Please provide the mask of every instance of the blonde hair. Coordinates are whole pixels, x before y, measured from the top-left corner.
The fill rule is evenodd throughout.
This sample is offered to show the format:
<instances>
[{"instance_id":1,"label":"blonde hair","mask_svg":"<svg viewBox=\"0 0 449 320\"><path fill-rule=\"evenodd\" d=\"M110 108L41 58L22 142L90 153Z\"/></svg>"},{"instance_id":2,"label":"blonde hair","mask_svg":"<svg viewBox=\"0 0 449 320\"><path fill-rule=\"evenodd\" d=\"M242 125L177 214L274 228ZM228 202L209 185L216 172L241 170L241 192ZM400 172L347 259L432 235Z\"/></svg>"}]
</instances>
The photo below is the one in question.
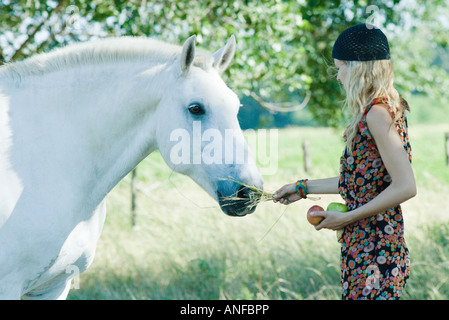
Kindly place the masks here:
<instances>
[{"instance_id":1,"label":"blonde hair","mask_svg":"<svg viewBox=\"0 0 449 320\"><path fill-rule=\"evenodd\" d=\"M391 111L395 116L394 121L400 117L402 112L401 105L401 99L393 84L394 82L394 73L392 59L388 60L360 61L344 61L347 65L347 70L343 85L346 91L346 97L344 103L344 108L349 111L352 116L352 121L347 128L345 132L346 138L346 145L348 152L352 152L355 137L358 132L358 124L362 119L366 106L371 103L373 99L380 97L388 97L388 103Z\"/></svg>"}]
</instances>

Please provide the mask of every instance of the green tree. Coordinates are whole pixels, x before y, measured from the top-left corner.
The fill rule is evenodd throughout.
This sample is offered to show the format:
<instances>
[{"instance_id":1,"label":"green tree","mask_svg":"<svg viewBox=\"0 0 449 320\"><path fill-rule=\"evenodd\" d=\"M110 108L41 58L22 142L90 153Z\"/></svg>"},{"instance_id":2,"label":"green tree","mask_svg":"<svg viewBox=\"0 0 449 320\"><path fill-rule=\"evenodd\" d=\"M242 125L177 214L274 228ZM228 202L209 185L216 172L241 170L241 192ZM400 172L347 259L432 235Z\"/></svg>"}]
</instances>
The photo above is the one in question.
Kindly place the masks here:
<instances>
[{"instance_id":1,"label":"green tree","mask_svg":"<svg viewBox=\"0 0 449 320\"><path fill-rule=\"evenodd\" d=\"M326 1L316 0L308 1L256 0L252 1L210 0L201 1L145 0L124 1L120 0L17 0L1 0L0 5L0 59L7 62L23 59L33 54L72 42L107 36L149 36L180 44L191 34L195 34L200 47L212 51L222 46L232 33L237 37L237 51L234 63L226 73L227 80L238 94L251 98L274 113L284 110L294 110L301 107L301 102L309 98L308 107L318 123L337 125L343 116L339 103L343 97L341 90L333 75L331 54L332 46L339 33L349 26L358 23L371 22L381 26L389 38L395 60L397 86L403 94L412 91L418 91L441 97L449 88L448 74L437 61L435 54L439 50L447 50L449 26L438 20L448 14L448 1L423 1L379 0L373 5L367 1Z\"/></svg>"}]
</instances>

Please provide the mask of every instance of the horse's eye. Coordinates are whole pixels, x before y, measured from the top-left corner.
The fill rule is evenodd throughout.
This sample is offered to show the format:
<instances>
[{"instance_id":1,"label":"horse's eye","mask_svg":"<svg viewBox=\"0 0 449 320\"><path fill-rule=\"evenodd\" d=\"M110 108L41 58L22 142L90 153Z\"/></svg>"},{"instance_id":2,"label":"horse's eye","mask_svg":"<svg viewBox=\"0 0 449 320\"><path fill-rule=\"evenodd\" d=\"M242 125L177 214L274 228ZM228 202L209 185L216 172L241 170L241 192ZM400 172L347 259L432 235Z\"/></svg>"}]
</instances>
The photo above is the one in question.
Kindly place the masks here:
<instances>
[{"instance_id":1,"label":"horse's eye","mask_svg":"<svg viewBox=\"0 0 449 320\"><path fill-rule=\"evenodd\" d=\"M188 109L189 109L190 113L194 114L195 115L201 115L205 113L203 107L201 105L197 104L194 104L190 105Z\"/></svg>"}]
</instances>

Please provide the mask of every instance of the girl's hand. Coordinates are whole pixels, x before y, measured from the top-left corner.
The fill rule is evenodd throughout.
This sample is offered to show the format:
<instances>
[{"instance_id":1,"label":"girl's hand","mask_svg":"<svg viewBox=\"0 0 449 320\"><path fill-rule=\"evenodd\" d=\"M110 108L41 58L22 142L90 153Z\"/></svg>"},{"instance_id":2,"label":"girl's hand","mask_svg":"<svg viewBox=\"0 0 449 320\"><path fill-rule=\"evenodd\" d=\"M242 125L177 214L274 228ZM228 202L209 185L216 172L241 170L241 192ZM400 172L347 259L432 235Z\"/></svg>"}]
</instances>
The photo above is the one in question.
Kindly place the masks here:
<instances>
[{"instance_id":1,"label":"girl's hand","mask_svg":"<svg viewBox=\"0 0 449 320\"><path fill-rule=\"evenodd\" d=\"M301 198L296 192L296 182L294 183L285 185L278 190L277 190L273 196L273 202L277 203L278 201L282 204L287 205L301 199Z\"/></svg>"},{"instance_id":2,"label":"girl's hand","mask_svg":"<svg viewBox=\"0 0 449 320\"><path fill-rule=\"evenodd\" d=\"M316 230L320 230L324 228L330 229L335 231L341 229L352 222L351 219L351 212L347 212L343 213L339 211L319 211L309 213L313 216L321 216L325 218L315 227Z\"/></svg>"}]
</instances>

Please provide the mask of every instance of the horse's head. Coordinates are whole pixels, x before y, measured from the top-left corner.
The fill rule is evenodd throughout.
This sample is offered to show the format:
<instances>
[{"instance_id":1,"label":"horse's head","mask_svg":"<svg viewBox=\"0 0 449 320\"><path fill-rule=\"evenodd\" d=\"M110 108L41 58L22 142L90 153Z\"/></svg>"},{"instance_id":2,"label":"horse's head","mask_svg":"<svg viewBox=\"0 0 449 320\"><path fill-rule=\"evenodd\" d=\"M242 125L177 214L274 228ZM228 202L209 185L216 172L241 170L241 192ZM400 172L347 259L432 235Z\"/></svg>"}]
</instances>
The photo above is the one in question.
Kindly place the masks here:
<instances>
[{"instance_id":1,"label":"horse's head","mask_svg":"<svg viewBox=\"0 0 449 320\"><path fill-rule=\"evenodd\" d=\"M226 86L220 75L229 65L234 56L236 44L233 35L225 46L212 55L203 53L195 52L195 36L191 36L184 44L177 60L170 67L172 71L175 85L169 89L162 99L157 112L157 143L162 156L169 166L174 170L189 176L218 201L224 213L234 216L243 216L254 211L255 207L249 206L249 201L234 199L239 198L252 199L253 192L238 182L262 189L263 181L257 169L243 135L237 118L240 102L236 94Z\"/></svg>"}]
</instances>

